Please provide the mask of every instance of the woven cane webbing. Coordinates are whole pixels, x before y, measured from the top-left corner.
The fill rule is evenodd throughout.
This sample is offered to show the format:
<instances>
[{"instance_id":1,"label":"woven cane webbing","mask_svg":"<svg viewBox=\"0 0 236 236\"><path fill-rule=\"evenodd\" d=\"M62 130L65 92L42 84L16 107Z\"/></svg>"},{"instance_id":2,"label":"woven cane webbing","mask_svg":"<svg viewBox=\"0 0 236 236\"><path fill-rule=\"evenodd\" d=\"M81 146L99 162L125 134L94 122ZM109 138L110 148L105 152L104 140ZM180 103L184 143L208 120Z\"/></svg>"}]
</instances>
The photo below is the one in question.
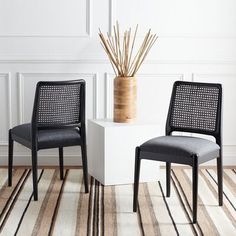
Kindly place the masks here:
<instances>
[{"instance_id":1,"label":"woven cane webbing","mask_svg":"<svg viewBox=\"0 0 236 236\"><path fill-rule=\"evenodd\" d=\"M200 130L214 132L216 128L217 113L219 96L220 91L218 87L210 86L199 85L189 84L179 84L176 88L176 92L175 97L173 102L173 106L171 115L170 124L172 127L179 128L197 129Z\"/></svg>"},{"instance_id":2,"label":"woven cane webbing","mask_svg":"<svg viewBox=\"0 0 236 236\"><path fill-rule=\"evenodd\" d=\"M38 125L44 126L63 125L74 124L79 123L80 107L80 90L81 84L69 84L67 85L45 85L40 87L39 96L38 112L37 119Z\"/></svg>"}]
</instances>

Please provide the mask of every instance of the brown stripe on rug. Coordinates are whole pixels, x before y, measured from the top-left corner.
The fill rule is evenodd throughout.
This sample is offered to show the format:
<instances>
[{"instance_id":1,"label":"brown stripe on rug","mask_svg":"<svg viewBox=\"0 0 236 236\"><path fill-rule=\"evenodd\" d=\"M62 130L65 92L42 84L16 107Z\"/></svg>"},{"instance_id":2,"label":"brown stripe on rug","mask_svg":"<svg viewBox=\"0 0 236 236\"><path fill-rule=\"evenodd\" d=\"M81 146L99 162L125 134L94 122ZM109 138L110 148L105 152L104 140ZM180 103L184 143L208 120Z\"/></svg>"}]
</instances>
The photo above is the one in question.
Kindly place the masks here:
<instances>
[{"instance_id":1,"label":"brown stripe on rug","mask_svg":"<svg viewBox=\"0 0 236 236\"><path fill-rule=\"evenodd\" d=\"M32 198L32 175L31 170L27 175L25 179L20 188L21 188L19 195L17 196L17 200L15 201L14 206L11 210L11 211L6 221L1 233L4 235L15 235L21 223L28 208L30 202ZM41 178L43 171L44 170L39 170L38 173L39 179Z\"/></svg>"},{"instance_id":2,"label":"brown stripe on rug","mask_svg":"<svg viewBox=\"0 0 236 236\"><path fill-rule=\"evenodd\" d=\"M115 194L116 196L115 190L115 186L105 186L107 187L103 187L104 191L103 202L104 214L103 218L104 224L104 235L109 236L117 236L117 218L116 205L116 201Z\"/></svg>"},{"instance_id":3,"label":"brown stripe on rug","mask_svg":"<svg viewBox=\"0 0 236 236\"><path fill-rule=\"evenodd\" d=\"M93 235L99 236L101 232L100 225L100 209L101 211L100 204L100 193L101 195L100 188L100 184L96 179L95 181L95 189L94 200L93 217Z\"/></svg>"},{"instance_id":4,"label":"brown stripe on rug","mask_svg":"<svg viewBox=\"0 0 236 236\"><path fill-rule=\"evenodd\" d=\"M91 184L90 191L89 196L90 194L89 198L88 209L87 208L88 213L87 226L87 235L90 236L88 235L93 235L93 218L94 206L95 190L95 179L91 177Z\"/></svg>"},{"instance_id":5,"label":"brown stripe on rug","mask_svg":"<svg viewBox=\"0 0 236 236\"><path fill-rule=\"evenodd\" d=\"M192 183L191 181L182 169L176 169L172 172L176 178L176 182L179 190L183 195L185 199L183 199L185 206L188 206L188 211L189 217L192 221ZM197 224L200 228L200 232L202 231L206 235L219 235L219 233L213 221L210 217L201 199L199 197L198 200L198 224ZM192 227L196 227L195 225Z\"/></svg>"},{"instance_id":6,"label":"brown stripe on rug","mask_svg":"<svg viewBox=\"0 0 236 236\"><path fill-rule=\"evenodd\" d=\"M139 194L138 198L139 202L139 209L138 214L140 214L140 219L142 226L144 234L145 235L151 235L149 236L156 235L160 235L160 230L159 225L154 212L148 189L147 184L143 183L144 184L140 184L139 189Z\"/></svg>"},{"instance_id":7,"label":"brown stripe on rug","mask_svg":"<svg viewBox=\"0 0 236 236\"><path fill-rule=\"evenodd\" d=\"M19 222L17 231L17 235L25 235L26 231L30 236L32 233L34 228L37 221L37 218L39 218L40 210L42 206L45 196L47 192L52 179L53 175L55 171L53 170L48 170L46 171L42 171L41 175L39 176L38 191L38 200L37 202L33 200L33 194L28 200L28 204L27 204L23 213L21 217L21 221Z\"/></svg>"},{"instance_id":8,"label":"brown stripe on rug","mask_svg":"<svg viewBox=\"0 0 236 236\"><path fill-rule=\"evenodd\" d=\"M93 194L92 191L93 183L91 182L92 180L90 179L90 183L89 190L90 188L90 193L85 194L84 191L84 184L81 184L79 201L77 209L77 213L76 230L76 234L74 234L79 236L88 235L87 233L88 227L88 219L89 213L88 209L90 209L89 203L89 199L93 198L89 195Z\"/></svg>"},{"instance_id":9,"label":"brown stripe on rug","mask_svg":"<svg viewBox=\"0 0 236 236\"><path fill-rule=\"evenodd\" d=\"M22 189L30 173L30 171L28 170L20 169L18 170L13 170L12 186L8 187L8 181L7 179L0 191L0 212L1 210L0 219L0 233L11 212L12 208L13 208Z\"/></svg>"},{"instance_id":10,"label":"brown stripe on rug","mask_svg":"<svg viewBox=\"0 0 236 236\"><path fill-rule=\"evenodd\" d=\"M103 205L104 201L103 202L104 194L104 187L100 182L99 185L99 210L100 208L99 213L99 235L103 235L102 236L104 235L104 203Z\"/></svg>"},{"instance_id":11,"label":"brown stripe on rug","mask_svg":"<svg viewBox=\"0 0 236 236\"><path fill-rule=\"evenodd\" d=\"M22 169L18 170L13 170L12 186L10 187L8 187L8 179L6 178L4 178L4 183L1 187L0 192L0 219L1 219L3 214L7 207L10 202L10 201L14 194L20 186L21 183L22 185L22 180L24 179L26 175L29 171ZM5 174L6 174L7 177L7 171Z\"/></svg>"},{"instance_id":12,"label":"brown stripe on rug","mask_svg":"<svg viewBox=\"0 0 236 236\"><path fill-rule=\"evenodd\" d=\"M57 201L60 195L60 191L63 183L64 182L59 179L59 171L56 170L51 178L51 182L49 186L46 194L42 203L40 211L34 227L32 235L48 235L52 224L53 224L53 215L56 209L56 207ZM67 176L65 176L64 181L66 177Z\"/></svg>"}]
</instances>

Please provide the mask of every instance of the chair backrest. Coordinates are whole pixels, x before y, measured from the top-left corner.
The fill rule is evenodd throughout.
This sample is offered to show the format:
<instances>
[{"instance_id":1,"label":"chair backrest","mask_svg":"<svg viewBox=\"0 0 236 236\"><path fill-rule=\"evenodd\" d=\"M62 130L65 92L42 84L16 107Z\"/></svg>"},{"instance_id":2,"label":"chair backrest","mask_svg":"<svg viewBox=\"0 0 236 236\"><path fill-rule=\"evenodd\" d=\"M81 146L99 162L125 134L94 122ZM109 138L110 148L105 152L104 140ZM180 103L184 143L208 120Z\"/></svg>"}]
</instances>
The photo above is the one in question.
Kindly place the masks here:
<instances>
[{"instance_id":1,"label":"chair backrest","mask_svg":"<svg viewBox=\"0 0 236 236\"><path fill-rule=\"evenodd\" d=\"M179 131L197 133L205 134L214 136L217 142L219 142L221 138L221 121L222 99L222 88L221 84L206 83L190 82L176 81L173 86L173 89L170 104L166 125L166 134L168 135L174 131Z\"/></svg>"},{"instance_id":2,"label":"chair backrest","mask_svg":"<svg viewBox=\"0 0 236 236\"><path fill-rule=\"evenodd\" d=\"M44 81L38 82L36 89L34 105L32 119L32 125L39 127L60 127L75 126L79 126L81 122L84 122L85 118L85 80L73 80L71 81Z\"/></svg>"}]
</instances>

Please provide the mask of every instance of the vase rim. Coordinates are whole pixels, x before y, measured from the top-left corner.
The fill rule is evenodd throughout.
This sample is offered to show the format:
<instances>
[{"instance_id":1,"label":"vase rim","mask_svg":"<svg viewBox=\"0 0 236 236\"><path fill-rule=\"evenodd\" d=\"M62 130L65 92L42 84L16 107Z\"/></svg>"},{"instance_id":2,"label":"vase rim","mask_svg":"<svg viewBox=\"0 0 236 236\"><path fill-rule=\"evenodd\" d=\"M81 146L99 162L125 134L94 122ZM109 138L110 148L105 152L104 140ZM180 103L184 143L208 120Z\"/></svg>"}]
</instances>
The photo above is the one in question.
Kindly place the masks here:
<instances>
[{"instance_id":1,"label":"vase rim","mask_svg":"<svg viewBox=\"0 0 236 236\"><path fill-rule=\"evenodd\" d=\"M116 76L116 78L135 78L135 76Z\"/></svg>"}]
</instances>

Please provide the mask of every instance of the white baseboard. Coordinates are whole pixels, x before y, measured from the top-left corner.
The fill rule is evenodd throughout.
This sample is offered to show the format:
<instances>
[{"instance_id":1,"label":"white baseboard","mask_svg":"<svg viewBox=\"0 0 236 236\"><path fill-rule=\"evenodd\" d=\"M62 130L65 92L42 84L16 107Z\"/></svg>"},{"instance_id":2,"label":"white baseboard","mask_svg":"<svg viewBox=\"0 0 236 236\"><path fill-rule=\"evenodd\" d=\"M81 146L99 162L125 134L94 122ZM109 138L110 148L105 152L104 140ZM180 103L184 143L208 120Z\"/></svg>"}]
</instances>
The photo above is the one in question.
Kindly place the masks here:
<instances>
[{"instance_id":1,"label":"white baseboard","mask_svg":"<svg viewBox=\"0 0 236 236\"><path fill-rule=\"evenodd\" d=\"M39 155L38 158L38 165L41 166L57 166L59 163L58 156L54 155ZM71 155L65 155L64 158L64 165L67 166L73 166L77 167L82 165L82 163L81 156ZM15 155L14 158L14 165L17 166L31 166L31 156L29 155ZM233 156L227 156L223 158L223 166L236 166L236 154ZM8 164L8 157L5 155L0 155L0 166L7 166ZM201 165L202 166L216 166L216 160L212 160ZM160 162L160 166L165 166L165 162ZM175 166L175 164L172 165Z\"/></svg>"},{"instance_id":2,"label":"white baseboard","mask_svg":"<svg viewBox=\"0 0 236 236\"><path fill-rule=\"evenodd\" d=\"M59 165L59 157L56 155L38 155L38 165L41 166L55 166ZM31 156L29 155L14 155L13 164L13 165L18 166L31 166ZM67 166L81 166L82 163L81 156L71 155L65 155L64 158L64 165ZM0 166L7 166L8 164L8 157L5 155L1 155L0 158Z\"/></svg>"}]
</instances>

